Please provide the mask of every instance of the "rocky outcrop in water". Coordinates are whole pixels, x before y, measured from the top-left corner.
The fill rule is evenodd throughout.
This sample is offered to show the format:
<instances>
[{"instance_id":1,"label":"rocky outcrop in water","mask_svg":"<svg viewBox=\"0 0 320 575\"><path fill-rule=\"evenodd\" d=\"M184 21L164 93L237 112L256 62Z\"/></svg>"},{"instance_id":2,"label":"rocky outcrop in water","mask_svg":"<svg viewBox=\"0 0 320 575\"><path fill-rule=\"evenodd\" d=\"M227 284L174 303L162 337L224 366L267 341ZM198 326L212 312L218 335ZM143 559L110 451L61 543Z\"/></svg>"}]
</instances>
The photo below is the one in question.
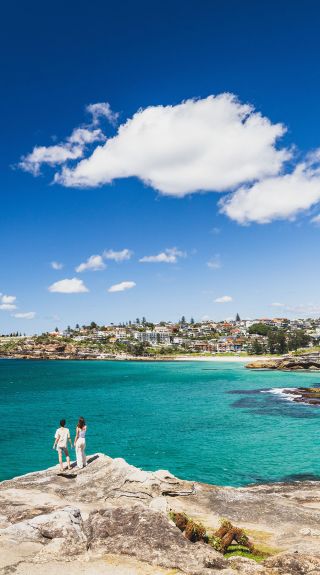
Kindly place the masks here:
<instances>
[{"instance_id":1,"label":"rocky outcrop in water","mask_svg":"<svg viewBox=\"0 0 320 575\"><path fill-rule=\"evenodd\" d=\"M320 353L308 353L298 356L286 356L279 358L266 359L253 361L246 364L246 368L253 369L264 369L287 370L314 370L312 371L320 370Z\"/></svg>"},{"instance_id":2,"label":"rocky outcrop in water","mask_svg":"<svg viewBox=\"0 0 320 575\"><path fill-rule=\"evenodd\" d=\"M100 453L89 458L88 468L62 473L55 467L0 483L0 574L33 575L63 575L154 575L180 573L192 575L255 575L304 575L320 573L320 484L312 481L238 488L219 487L179 480L167 471L147 472L131 466L122 459L112 459ZM184 514L202 523L207 533L215 532L222 517L246 531L256 547L270 557L259 564L245 557L232 557L228 559L204 542L189 540L170 518L172 512Z\"/></svg>"}]
</instances>

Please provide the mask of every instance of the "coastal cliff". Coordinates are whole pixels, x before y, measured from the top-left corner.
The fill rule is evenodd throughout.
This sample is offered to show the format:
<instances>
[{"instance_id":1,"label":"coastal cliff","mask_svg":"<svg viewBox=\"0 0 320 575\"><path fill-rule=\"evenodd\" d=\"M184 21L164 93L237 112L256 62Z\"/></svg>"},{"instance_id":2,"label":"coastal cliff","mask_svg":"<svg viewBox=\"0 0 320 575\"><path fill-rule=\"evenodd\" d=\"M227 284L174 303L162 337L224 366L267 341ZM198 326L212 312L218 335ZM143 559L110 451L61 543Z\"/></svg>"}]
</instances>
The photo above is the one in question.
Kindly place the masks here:
<instances>
[{"instance_id":1,"label":"coastal cliff","mask_svg":"<svg viewBox=\"0 0 320 575\"><path fill-rule=\"evenodd\" d=\"M146 472L131 466L122 459L112 459L102 454L90 456L86 469L60 473L57 467L19 477L0 483L0 573L4 575L50 574L115 575L154 575L180 573L191 575L249 575L320 574L320 483L312 481L249 486L245 488L220 487L180 480L167 471ZM207 542L192 542L171 519L178 514L186 514L196 526L201 521L201 529L210 535L218 528L222 518L245 530L263 560L259 563L245 556L228 557L217 551Z\"/></svg>"},{"instance_id":2,"label":"coastal cliff","mask_svg":"<svg viewBox=\"0 0 320 575\"><path fill-rule=\"evenodd\" d=\"M292 371L297 370L311 370L315 371L320 370L320 352L313 352L311 353L306 353L299 355L289 355L278 358L270 358L256 359L253 361L246 364L246 368L251 369L268 369Z\"/></svg>"}]
</instances>

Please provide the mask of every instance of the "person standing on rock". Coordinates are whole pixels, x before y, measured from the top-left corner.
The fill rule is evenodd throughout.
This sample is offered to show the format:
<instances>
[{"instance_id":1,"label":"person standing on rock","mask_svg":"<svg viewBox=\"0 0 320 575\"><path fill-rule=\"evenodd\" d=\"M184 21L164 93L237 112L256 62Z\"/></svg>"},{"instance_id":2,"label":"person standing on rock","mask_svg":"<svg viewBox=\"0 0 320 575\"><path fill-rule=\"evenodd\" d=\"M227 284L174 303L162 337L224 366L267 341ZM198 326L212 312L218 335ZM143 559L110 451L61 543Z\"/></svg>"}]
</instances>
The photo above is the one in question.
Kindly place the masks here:
<instances>
[{"instance_id":1,"label":"person standing on rock","mask_svg":"<svg viewBox=\"0 0 320 575\"><path fill-rule=\"evenodd\" d=\"M57 429L55 435L55 440L53 445L53 449L57 449L58 453L59 462L61 471L64 471L63 463L62 458L62 454L63 452L66 456L67 465L68 469L71 469L69 452L67 446L69 441L72 448L72 444L69 429L65 427L66 422L65 418L60 421L60 428Z\"/></svg>"},{"instance_id":2,"label":"person standing on rock","mask_svg":"<svg viewBox=\"0 0 320 575\"><path fill-rule=\"evenodd\" d=\"M85 450L86 442L85 440L87 428L84 418L80 416L76 429L76 435L74 443L74 446L76 450L77 466L80 470L87 465L86 460Z\"/></svg>"}]
</instances>

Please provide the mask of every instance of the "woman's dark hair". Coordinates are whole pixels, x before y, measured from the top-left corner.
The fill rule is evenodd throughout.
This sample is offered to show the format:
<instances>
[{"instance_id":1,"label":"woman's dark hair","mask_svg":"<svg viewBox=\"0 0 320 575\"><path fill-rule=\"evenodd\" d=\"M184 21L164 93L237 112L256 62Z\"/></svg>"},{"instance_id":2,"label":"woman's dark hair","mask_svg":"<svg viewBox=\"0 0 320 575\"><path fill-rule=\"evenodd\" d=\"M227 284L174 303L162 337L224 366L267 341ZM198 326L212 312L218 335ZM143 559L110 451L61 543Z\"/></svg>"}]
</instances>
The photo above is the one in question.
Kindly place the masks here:
<instances>
[{"instance_id":1,"label":"woman's dark hair","mask_svg":"<svg viewBox=\"0 0 320 575\"><path fill-rule=\"evenodd\" d=\"M82 428L86 425L85 423L85 419L83 417L79 417L78 426L80 429L84 429Z\"/></svg>"},{"instance_id":2,"label":"woman's dark hair","mask_svg":"<svg viewBox=\"0 0 320 575\"><path fill-rule=\"evenodd\" d=\"M61 419L60 422L60 426L63 427L65 426L66 422L66 420L65 419Z\"/></svg>"}]
</instances>

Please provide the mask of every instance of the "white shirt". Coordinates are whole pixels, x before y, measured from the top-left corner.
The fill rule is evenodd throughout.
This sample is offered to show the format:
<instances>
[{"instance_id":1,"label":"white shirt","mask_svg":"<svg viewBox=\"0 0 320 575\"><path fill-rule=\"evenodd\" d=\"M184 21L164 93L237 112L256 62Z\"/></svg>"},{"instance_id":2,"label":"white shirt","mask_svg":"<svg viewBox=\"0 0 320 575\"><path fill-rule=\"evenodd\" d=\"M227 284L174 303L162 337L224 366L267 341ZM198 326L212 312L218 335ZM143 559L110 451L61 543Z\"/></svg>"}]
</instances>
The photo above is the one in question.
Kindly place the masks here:
<instances>
[{"instance_id":1,"label":"white shirt","mask_svg":"<svg viewBox=\"0 0 320 575\"><path fill-rule=\"evenodd\" d=\"M66 448L67 446L68 438L70 437L70 433L68 428L65 428L61 427L56 431L55 435L55 439L58 439L57 443L57 447Z\"/></svg>"}]
</instances>

